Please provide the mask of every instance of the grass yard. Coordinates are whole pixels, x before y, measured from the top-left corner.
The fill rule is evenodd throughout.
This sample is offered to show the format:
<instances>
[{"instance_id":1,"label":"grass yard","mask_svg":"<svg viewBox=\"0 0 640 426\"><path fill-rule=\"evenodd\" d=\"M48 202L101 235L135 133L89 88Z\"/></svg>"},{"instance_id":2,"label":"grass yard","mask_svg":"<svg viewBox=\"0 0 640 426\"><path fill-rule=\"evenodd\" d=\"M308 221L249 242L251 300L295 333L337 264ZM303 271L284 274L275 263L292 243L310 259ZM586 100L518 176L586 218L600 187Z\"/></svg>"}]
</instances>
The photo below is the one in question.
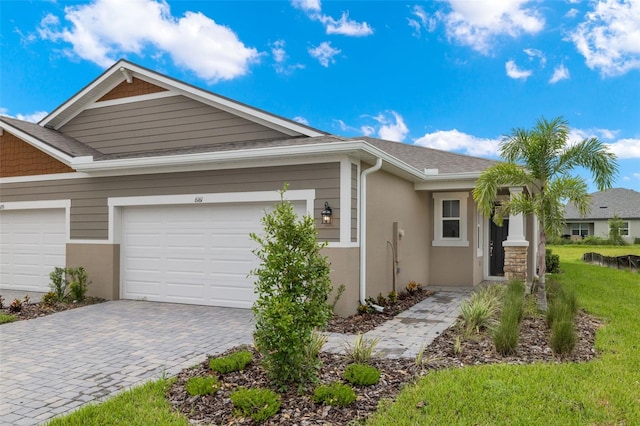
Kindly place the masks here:
<instances>
[{"instance_id":1,"label":"grass yard","mask_svg":"<svg viewBox=\"0 0 640 426\"><path fill-rule=\"evenodd\" d=\"M485 425L578 424L640 424L640 325L638 314L640 310L640 274L585 264L579 260L582 253L591 251L609 255L640 253L640 246L615 247L601 246L551 246L554 253L560 255L562 273L553 278L562 284L575 288L581 306L604 321L604 326L598 331L596 345L601 357L592 362L581 364L492 365L441 371L427 376L401 393L396 402L383 407L368 424L374 425L431 425L454 424Z\"/></svg>"},{"instance_id":2,"label":"grass yard","mask_svg":"<svg viewBox=\"0 0 640 426\"><path fill-rule=\"evenodd\" d=\"M579 364L495 365L446 370L430 374L402 392L395 403L386 403L368 424L374 425L437 425L448 424L491 425L573 424L607 425L611 424L632 425L640 422L640 274L585 264L579 260L582 253L591 251L609 255L626 254L640 254L640 246L615 247L603 246L551 246L560 257L563 273L551 278L576 289L580 306L604 321L604 326L598 331L596 345L601 356L592 362ZM121 394L101 404L87 406L67 416L53 420L49 425L113 425L117 424L138 425L188 425L187 420L172 411L163 396L167 380L159 380Z\"/></svg>"}]
</instances>

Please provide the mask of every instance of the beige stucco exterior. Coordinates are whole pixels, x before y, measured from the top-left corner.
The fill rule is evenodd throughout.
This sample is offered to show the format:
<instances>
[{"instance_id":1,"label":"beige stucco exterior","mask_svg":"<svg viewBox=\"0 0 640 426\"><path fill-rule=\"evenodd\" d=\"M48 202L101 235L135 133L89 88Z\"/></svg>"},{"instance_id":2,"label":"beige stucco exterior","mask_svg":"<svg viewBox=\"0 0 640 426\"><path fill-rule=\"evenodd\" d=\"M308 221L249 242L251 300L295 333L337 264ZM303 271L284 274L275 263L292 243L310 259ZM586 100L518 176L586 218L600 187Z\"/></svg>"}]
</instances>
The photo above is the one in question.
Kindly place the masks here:
<instances>
[{"instance_id":1,"label":"beige stucco exterior","mask_svg":"<svg viewBox=\"0 0 640 426\"><path fill-rule=\"evenodd\" d=\"M91 281L87 294L90 296L103 298L111 300L119 299L120 251L120 246L117 244L82 244L72 243L66 245L66 259L67 267L84 267Z\"/></svg>"},{"instance_id":2,"label":"beige stucco exterior","mask_svg":"<svg viewBox=\"0 0 640 426\"><path fill-rule=\"evenodd\" d=\"M337 295L337 290L341 285L345 285L345 290L336 303L334 310L335 313L341 316L347 316L352 314L357 310L359 294L359 259L360 251L358 247L340 248L332 248L326 247L322 250L322 254L327 256L331 266L331 279L334 289L329 298L329 302L333 303Z\"/></svg>"}]
</instances>

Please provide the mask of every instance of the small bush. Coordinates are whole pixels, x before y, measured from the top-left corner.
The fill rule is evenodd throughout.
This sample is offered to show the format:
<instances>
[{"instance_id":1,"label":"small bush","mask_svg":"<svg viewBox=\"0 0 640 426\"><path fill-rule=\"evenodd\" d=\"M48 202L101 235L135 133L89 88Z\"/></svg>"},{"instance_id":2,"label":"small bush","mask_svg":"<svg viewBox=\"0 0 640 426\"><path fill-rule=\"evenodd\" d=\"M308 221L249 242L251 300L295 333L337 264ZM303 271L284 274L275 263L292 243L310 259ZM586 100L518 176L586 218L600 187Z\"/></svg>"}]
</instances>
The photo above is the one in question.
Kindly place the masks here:
<instances>
[{"instance_id":1,"label":"small bush","mask_svg":"<svg viewBox=\"0 0 640 426\"><path fill-rule=\"evenodd\" d=\"M252 361L253 355L249 350L242 350L222 357L210 359L209 366L214 371L223 374L242 370Z\"/></svg>"},{"instance_id":2,"label":"small bush","mask_svg":"<svg viewBox=\"0 0 640 426\"><path fill-rule=\"evenodd\" d=\"M9 312L13 313L17 313L21 312L23 305L22 301L21 300L16 298L13 301L9 306Z\"/></svg>"},{"instance_id":3,"label":"small bush","mask_svg":"<svg viewBox=\"0 0 640 426\"><path fill-rule=\"evenodd\" d=\"M378 383L381 373L377 368L368 365L358 364L350 364L346 369L344 375L345 379L349 382L355 385L368 386Z\"/></svg>"},{"instance_id":4,"label":"small bush","mask_svg":"<svg viewBox=\"0 0 640 426\"><path fill-rule=\"evenodd\" d=\"M58 300L57 296L55 292L49 291L51 292L46 293L42 296L41 301L44 305L51 306L55 304Z\"/></svg>"},{"instance_id":5,"label":"small bush","mask_svg":"<svg viewBox=\"0 0 640 426\"><path fill-rule=\"evenodd\" d=\"M361 364L367 364L373 355L373 352L376 346L379 342L379 338L371 339L365 338L363 334L359 334L352 345L346 344L345 350L347 357L351 359L354 363Z\"/></svg>"},{"instance_id":6,"label":"small bush","mask_svg":"<svg viewBox=\"0 0 640 426\"><path fill-rule=\"evenodd\" d=\"M398 293L395 291L391 291L390 293L389 291L388 297L389 303L393 305L393 304L397 303L398 297Z\"/></svg>"},{"instance_id":7,"label":"small bush","mask_svg":"<svg viewBox=\"0 0 640 426\"><path fill-rule=\"evenodd\" d=\"M380 293L379 294L377 297L376 301L379 306L386 306L388 302L386 297Z\"/></svg>"},{"instance_id":8,"label":"small bush","mask_svg":"<svg viewBox=\"0 0 640 426\"><path fill-rule=\"evenodd\" d=\"M3 324L13 322L17 320L18 319L16 316L2 313L1 311L0 314L0 324Z\"/></svg>"},{"instance_id":9,"label":"small bush","mask_svg":"<svg viewBox=\"0 0 640 426\"><path fill-rule=\"evenodd\" d=\"M503 317L498 326L494 331L492 336L494 344L498 353L505 356L515 354L519 336L519 323L515 315L507 315Z\"/></svg>"},{"instance_id":10,"label":"small bush","mask_svg":"<svg viewBox=\"0 0 640 426\"><path fill-rule=\"evenodd\" d=\"M576 295L573 289L562 286L558 286L555 290L550 304L549 305L546 315L546 320L549 327L552 327L554 322L559 321L573 321L578 311L578 307Z\"/></svg>"},{"instance_id":11,"label":"small bush","mask_svg":"<svg viewBox=\"0 0 640 426\"><path fill-rule=\"evenodd\" d=\"M203 377L196 376L188 379L185 385L186 389L190 396L203 395L214 395L221 387L219 382L217 378L213 376Z\"/></svg>"},{"instance_id":12,"label":"small bush","mask_svg":"<svg viewBox=\"0 0 640 426\"><path fill-rule=\"evenodd\" d=\"M564 320L555 320L551 330L550 345L554 353L561 355L571 353L575 347L577 339L576 333L572 321Z\"/></svg>"},{"instance_id":13,"label":"small bush","mask_svg":"<svg viewBox=\"0 0 640 426\"><path fill-rule=\"evenodd\" d=\"M68 290L67 269L65 268L55 267L53 273L52 271L49 275L51 281L50 285L49 285L52 291L56 296L57 300L61 302L66 300L68 295Z\"/></svg>"},{"instance_id":14,"label":"small bush","mask_svg":"<svg viewBox=\"0 0 640 426\"><path fill-rule=\"evenodd\" d=\"M500 296L503 290L496 286L489 286L481 289L474 293L471 299L465 300L460 307L460 311L462 318L462 326L467 334L473 333L471 332L479 333L481 329L490 328L495 322L495 316L498 310L501 301Z\"/></svg>"},{"instance_id":15,"label":"small bush","mask_svg":"<svg viewBox=\"0 0 640 426\"><path fill-rule=\"evenodd\" d=\"M412 294L419 290L421 288L421 284L417 282L412 280L407 284L406 289L409 294Z\"/></svg>"},{"instance_id":16,"label":"small bush","mask_svg":"<svg viewBox=\"0 0 640 426\"><path fill-rule=\"evenodd\" d=\"M280 396L271 390L267 389L254 389L240 388L230 394L230 398L234 405L234 415L238 417L247 416L257 422L261 422L266 420L278 412L281 405Z\"/></svg>"},{"instance_id":17,"label":"small bush","mask_svg":"<svg viewBox=\"0 0 640 426\"><path fill-rule=\"evenodd\" d=\"M551 249L546 249L545 254L546 273L556 273L560 272L559 266L560 264L560 259L559 255L553 254Z\"/></svg>"},{"instance_id":18,"label":"small bush","mask_svg":"<svg viewBox=\"0 0 640 426\"><path fill-rule=\"evenodd\" d=\"M73 301L81 302L85 300L86 293L88 289L89 284L91 283L88 279L88 274L86 270L82 267L78 267L76 268L68 268L67 273L71 280L69 283L69 295Z\"/></svg>"},{"instance_id":19,"label":"small bush","mask_svg":"<svg viewBox=\"0 0 640 426\"><path fill-rule=\"evenodd\" d=\"M316 403L334 406L347 406L353 403L357 397L353 388L347 385L335 382L328 385L322 385L317 387L314 391L313 401Z\"/></svg>"},{"instance_id":20,"label":"small bush","mask_svg":"<svg viewBox=\"0 0 640 426\"><path fill-rule=\"evenodd\" d=\"M323 333L316 331L315 330L312 334L310 343L304 348L305 355L309 360L317 358L322 349L326 343L328 339Z\"/></svg>"}]
</instances>

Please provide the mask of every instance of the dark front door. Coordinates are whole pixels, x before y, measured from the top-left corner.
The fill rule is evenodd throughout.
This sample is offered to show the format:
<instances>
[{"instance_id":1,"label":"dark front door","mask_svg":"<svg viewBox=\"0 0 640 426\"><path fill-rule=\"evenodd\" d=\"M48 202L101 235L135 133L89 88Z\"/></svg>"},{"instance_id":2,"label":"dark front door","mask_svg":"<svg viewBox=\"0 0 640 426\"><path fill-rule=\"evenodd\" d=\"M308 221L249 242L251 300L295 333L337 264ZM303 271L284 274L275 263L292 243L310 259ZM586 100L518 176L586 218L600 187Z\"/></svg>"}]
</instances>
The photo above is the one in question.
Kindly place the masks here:
<instances>
[{"instance_id":1,"label":"dark front door","mask_svg":"<svg viewBox=\"0 0 640 426\"><path fill-rule=\"evenodd\" d=\"M491 218L490 221L490 228L489 251L490 256L489 273L490 276L504 276L504 251L502 243L507 239L508 233L509 219L503 219L503 226L501 227L495 224Z\"/></svg>"}]
</instances>

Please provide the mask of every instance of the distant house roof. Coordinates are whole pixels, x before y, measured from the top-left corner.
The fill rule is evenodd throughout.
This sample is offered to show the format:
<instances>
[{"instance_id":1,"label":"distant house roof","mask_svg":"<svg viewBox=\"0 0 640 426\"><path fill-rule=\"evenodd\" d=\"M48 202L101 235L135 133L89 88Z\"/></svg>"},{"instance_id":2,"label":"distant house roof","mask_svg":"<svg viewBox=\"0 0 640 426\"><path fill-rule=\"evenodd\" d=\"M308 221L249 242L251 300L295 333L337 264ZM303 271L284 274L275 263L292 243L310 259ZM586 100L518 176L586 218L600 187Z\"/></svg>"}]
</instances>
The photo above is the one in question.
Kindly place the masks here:
<instances>
[{"instance_id":1,"label":"distant house roof","mask_svg":"<svg viewBox=\"0 0 640 426\"><path fill-rule=\"evenodd\" d=\"M592 199L590 204L591 210L585 217L581 217L574 205L568 203L565 207L565 220L579 219L581 220L590 219L608 219L612 218L616 215L621 218L626 219L631 219L640 218L640 192L629 189L621 188L615 188L598 192L591 194Z\"/></svg>"}]
</instances>

